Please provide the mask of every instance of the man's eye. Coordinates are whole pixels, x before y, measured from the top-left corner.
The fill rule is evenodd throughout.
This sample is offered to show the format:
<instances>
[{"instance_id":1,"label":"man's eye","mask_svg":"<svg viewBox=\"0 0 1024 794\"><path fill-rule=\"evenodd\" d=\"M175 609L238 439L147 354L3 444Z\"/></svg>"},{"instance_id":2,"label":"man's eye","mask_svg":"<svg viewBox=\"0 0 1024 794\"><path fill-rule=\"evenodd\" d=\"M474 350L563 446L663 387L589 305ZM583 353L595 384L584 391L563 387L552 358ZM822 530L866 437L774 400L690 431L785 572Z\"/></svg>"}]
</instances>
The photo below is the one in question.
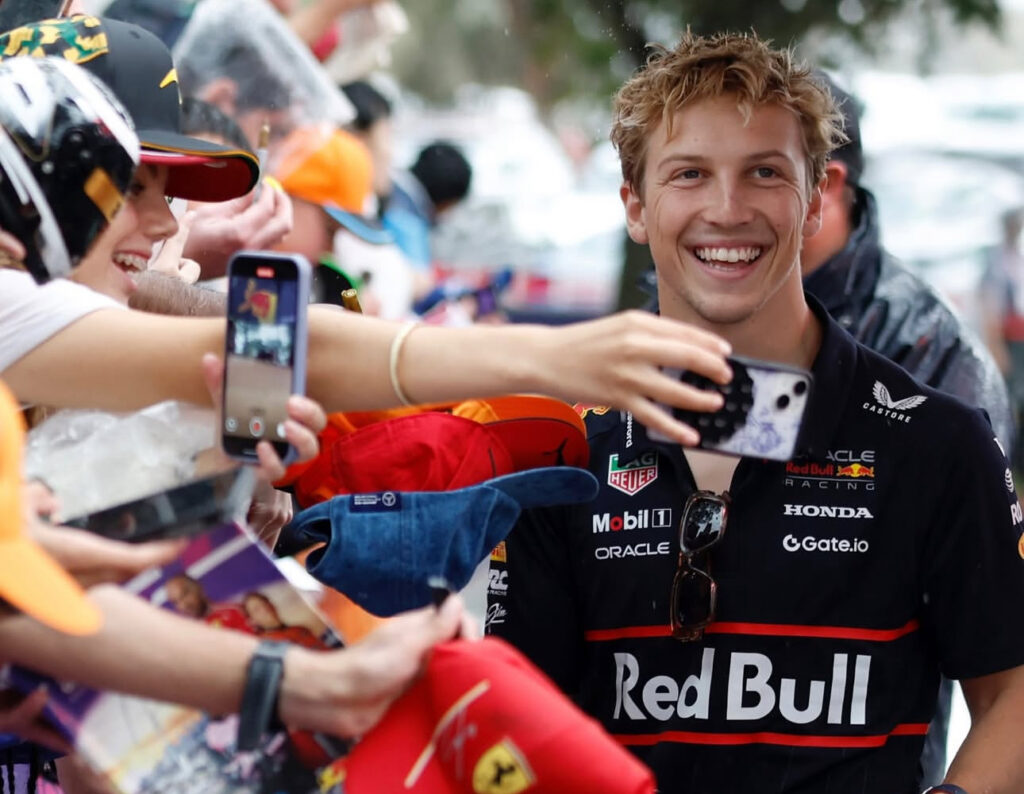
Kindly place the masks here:
<instances>
[{"instance_id":1,"label":"man's eye","mask_svg":"<svg viewBox=\"0 0 1024 794\"><path fill-rule=\"evenodd\" d=\"M771 178L779 175L775 168L767 166L760 166L755 169L756 175L761 178Z\"/></svg>"},{"instance_id":2,"label":"man's eye","mask_svg":"<svg viewBox=\"0 0 1024 794\"><path fill-rule=\"evenodd\" d=\"M129 195L134 197L140 195L145 191L145 187L142 183L138 182L133 182L129 188Z\"/></svg>"},{"instance_id":3,"label":"man's eye","mask_svg":"<svg viewBox=\"0 0 1024 794\"><path fill-rule=\"evenodd\" d=\"M688 168L677 172L674 178L688 180L700 178L700 173L699 169L693 168Z\"/></svg>"}]
</instances>

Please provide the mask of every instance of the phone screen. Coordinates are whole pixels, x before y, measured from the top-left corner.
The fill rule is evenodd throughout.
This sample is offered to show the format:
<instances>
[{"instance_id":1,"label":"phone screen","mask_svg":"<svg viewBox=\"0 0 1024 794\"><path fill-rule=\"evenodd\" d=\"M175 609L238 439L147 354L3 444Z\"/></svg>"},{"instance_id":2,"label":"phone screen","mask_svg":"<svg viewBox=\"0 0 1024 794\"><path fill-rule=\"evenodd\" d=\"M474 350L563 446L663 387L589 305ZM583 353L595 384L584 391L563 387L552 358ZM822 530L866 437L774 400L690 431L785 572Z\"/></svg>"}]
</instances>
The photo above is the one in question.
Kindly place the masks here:
<instances>
[{"instance_id":1,"label":"phone screen","mask_svg":"<svg viewBox=\"0 0 1024 794\"><path fill-rule=\"evenodd\" d=\"M297 389L294 375L299 347L297 336L305 328L299 317L304 315L304 300L297 263L287 258L244 256L232 260L228 276L228 320L226 341L222 431L224 449L230 455L238 457L255 457L255 444L264 439L271 442L283 459L288 450L284 429L287 399Z\"/></svg>"}]
</instances>

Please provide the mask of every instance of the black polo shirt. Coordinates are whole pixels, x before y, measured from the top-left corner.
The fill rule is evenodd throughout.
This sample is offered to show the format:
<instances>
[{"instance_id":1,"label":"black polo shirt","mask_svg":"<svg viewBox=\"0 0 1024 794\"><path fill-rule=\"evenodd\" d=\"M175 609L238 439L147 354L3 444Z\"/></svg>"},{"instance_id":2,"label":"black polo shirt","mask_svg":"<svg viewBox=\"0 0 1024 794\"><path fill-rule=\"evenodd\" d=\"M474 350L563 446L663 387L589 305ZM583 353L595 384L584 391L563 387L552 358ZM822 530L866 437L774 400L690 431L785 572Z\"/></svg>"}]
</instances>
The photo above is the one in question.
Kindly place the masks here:
<instances>
[{"instance_id":1,"label":"black polo shirt","mask_svg":"<svg viewBox=\"0 0 1024 794\"><path fill-rule=\"evenodd\" d=\"M856 342L811 301L824 330L800 458L785 463L742 458L731 482L732 507L723 539L710 550L710 569L718 585L718 615L701 642L682 643L669 636L669 593L678 558L678 523L694 481L680 447L652 442L631 416L599 408L585 411L593 471L603 486L591 505L531 511L492 556L487 630L516 644L613 734L655 770L661 791L693 794L750 791L793 793L915 792L922 741L934 710L939 671L955 679L981 676L1024 664L1022 519L1007 462L983 414L913 380L905 371Z\"/></svg>"}]
</instances>

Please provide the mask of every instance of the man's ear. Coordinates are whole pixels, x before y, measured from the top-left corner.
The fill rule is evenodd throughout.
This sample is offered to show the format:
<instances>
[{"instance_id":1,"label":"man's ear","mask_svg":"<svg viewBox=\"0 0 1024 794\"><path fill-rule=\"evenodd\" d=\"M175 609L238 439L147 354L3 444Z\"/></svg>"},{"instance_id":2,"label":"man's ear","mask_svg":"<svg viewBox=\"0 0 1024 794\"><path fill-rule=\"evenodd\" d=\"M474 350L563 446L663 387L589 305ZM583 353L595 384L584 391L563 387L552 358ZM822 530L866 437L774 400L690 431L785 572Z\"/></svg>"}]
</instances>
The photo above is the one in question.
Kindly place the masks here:
<instances>
[{"instance_id":1,"label":"man's ear","mask_svg":"<svg viewBox=\"0 0 1024 794\"><path fill-rule=\"evenodd\" d=\"M235 102L237 94L237 84L228 77L217 77L206 84L199 93L199 98L213 105L230 116L234 117L235 109Z\"/></svg>"},{"instance_id":2,"label":"man's ear","mask_svg":"<svg viewBox=\"0 0 1024 794\"><path fill-rule=\"evenodd\" d=\"M838 200L842 197L844 189L847 185L848 169L846 164L839 160L831 160L827 162L824 179L822 183L822 191L825 196L826 200L834 198Z\"/></svg>"},{"instance_id":3,"label":"man's ear","mask_svg":"<svg viewBox=\"0 0 1024 794\"><path fill-rule=\"evenodd\" d=\"M623 182L620 188L620 197L623 203L626 215L627 231L633 242L643 245L649 242L646 226L645 212L641 197L637 194L633 186L627 182Z\"/></svg>"},{"instance_id":4,"label":"man's ear","mask_svg":"<svg viewBox=\"0 0 1024 794\"><path fill-rule=\"evenodd\" d=\"M822 225L823 191L824 192L827 182L824 178L812 188L806 212L802 230L802 236L806 238L814 235L821 229Z\"/></svg>"}]
</instances>

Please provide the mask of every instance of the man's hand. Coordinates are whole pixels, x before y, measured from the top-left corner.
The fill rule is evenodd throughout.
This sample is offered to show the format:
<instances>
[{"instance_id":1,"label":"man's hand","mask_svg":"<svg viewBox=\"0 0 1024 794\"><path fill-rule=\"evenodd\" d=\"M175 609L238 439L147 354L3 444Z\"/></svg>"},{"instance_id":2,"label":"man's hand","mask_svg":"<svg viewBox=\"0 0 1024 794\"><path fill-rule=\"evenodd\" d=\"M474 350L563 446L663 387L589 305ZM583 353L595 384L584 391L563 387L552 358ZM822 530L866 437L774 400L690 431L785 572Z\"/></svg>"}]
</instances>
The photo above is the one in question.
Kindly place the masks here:
<instances>
[{"instance_id":1,"label":"man's hand","mask_svg":"<svg viewBox=\"0 0 1024 794\"><path fill-rule=\"evenodd\" d=\"M255 190L239 198L224 202L195 205L192 227L183 251L184 257L201 263L203 280L225 275L228 260L238 249L263 250L271 247L291 231L293 222L291 201L282 190L265 182L257 198Z\"/></svg>"},{"instance_id":2,"label":"man's hand","mask_svg":"<svg viewBox=\"0 0 1024 794\"><path fill-rule=\"evenodd\" d=\"M439 610L431 606L393 618L359 643L339 651L320 652L297 648L286 655L279 701L279 715L286 724L343 737L360 736L370 729L422 671L430 650L437 644L460 636L476 636L476 629L465 613L462 600L453 594Z\"/></svg>"},{"instance_id":3,"label":"man's hand","mask_svg":"<svg viewBox=\"0 0 1024 794\"><path fill-rule=\"evenodd\" d=\"M42 712L48 700L48 694L45 688L39 688L23 698L20 693L9 690L0 691L0 733L15 735L26 741L42 745L59 752L70 752L71 748L61 735L45 723Z\"/></svg>"}]
</instances>

